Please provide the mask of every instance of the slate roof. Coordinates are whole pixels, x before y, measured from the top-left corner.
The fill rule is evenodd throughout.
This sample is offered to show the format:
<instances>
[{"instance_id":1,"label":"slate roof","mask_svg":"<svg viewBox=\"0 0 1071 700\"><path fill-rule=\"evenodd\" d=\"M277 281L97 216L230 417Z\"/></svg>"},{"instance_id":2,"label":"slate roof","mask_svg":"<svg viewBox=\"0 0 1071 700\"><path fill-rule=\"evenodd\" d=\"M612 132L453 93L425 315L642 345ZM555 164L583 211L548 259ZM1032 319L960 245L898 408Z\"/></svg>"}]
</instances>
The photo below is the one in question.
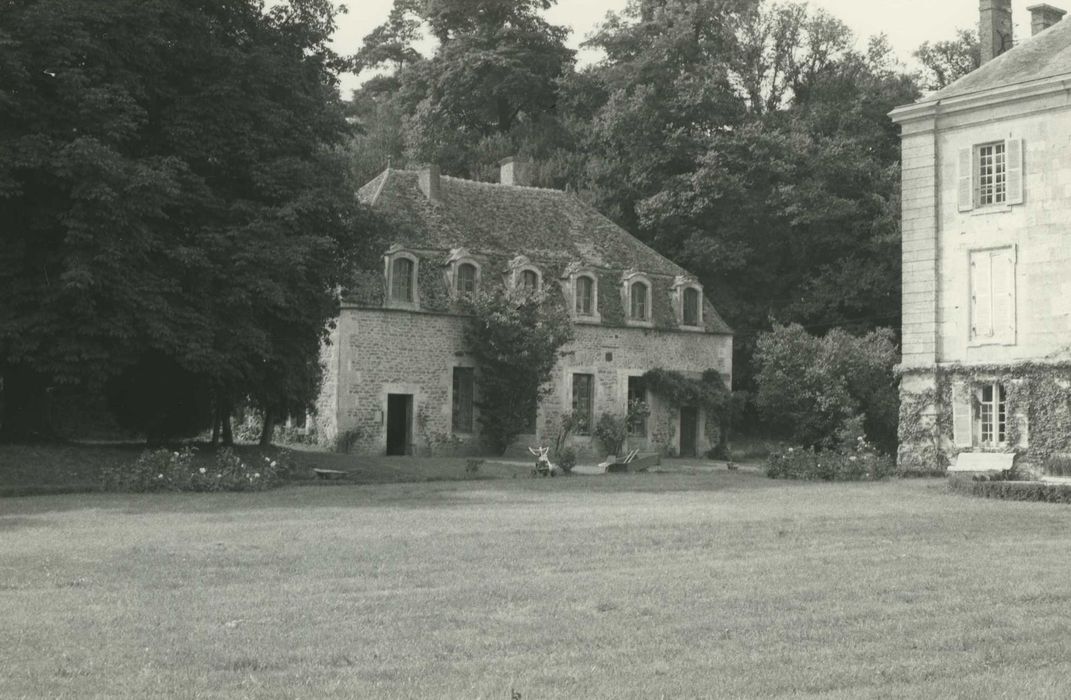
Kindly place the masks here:
<instances>
[{"instance_id":1,"label":"slate roof","mask_svg":"<svg viewBox=\"0 0 1071 700\"><path fill-rule=\"evenodd\" d=\"M396 242L417 251L448 251L462 247L475 256L506 261L523 254L542 269L546 279L561 275L567 265L577 262L599 273L600 309L614 284L606 284L628 269L648 274L657 288L669 289L675 276L694 277L683 268L654 251L573 194L557 190L487 183L442 176L439 202L430 202L421 189L418 171L387 169L358 190L359 200L385 213L396 227ZM707 332L729 334L733 332L706 299L703 316Z\"/></svg>"},{"instance_id":2,"label":"slate roof","mask_svg":"<svg viewBox=\"0 0 1071 700\"><path fill-rule=\"evenodd\" d=\"M945 88L922 99L922 103L987 91L993 89L1065 75L1071 78L1071 20L1063 20L1044 31L1026 40Z\"/></svg>"}]
</instances>

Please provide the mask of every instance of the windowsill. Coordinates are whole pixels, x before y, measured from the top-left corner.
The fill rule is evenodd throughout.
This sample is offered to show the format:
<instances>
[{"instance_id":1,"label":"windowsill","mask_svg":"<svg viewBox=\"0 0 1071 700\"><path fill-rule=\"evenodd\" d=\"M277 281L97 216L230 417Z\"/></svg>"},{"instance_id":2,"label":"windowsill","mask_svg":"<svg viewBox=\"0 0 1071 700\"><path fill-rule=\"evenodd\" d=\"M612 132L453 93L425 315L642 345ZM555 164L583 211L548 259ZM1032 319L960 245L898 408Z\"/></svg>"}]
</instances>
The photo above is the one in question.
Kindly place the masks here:
<instances>
[{"instance_id":1,"label":"windowsill","mask_svg":"<svg viewBox=\"0 0 1071 700\"><path fill-rule=\"evenodd\" d=\"M706 329L701 325L686 325L681 322L678 326L680 331L695 332L702 332Z\"/></svg>"},{"instance_id":2,"label":"windowsill","mask_svg":"<svg viewBox=\"0 0 1071 700\"><path fill-rule=\"evenodd\" d=\"M653 328L654 324L653 320L648 320L626 319L626 325L632 327L649 328Z\"/></svg>"},{"instance_id":3,"label":"windowsill","mask_svg":"<svg viewBox=\"0 0 1071 700\"><path fill-rule=\"evenodd\" d=\"M601 316L598 314L589 315L573 314L573 321L580 324L601 325Z\"/></svg>"},{"instance_id":4,"label":"windowsill","mask_svg":"<svg viewBox=\"0 0 1071 700\"><path fill-rule=\"evenodd\" d=\"M989 205L982 207L977 207L970 210L970 216L980 216L992 214L1008 213L1012 211L1011 205L1001 204L996 205Z\"/></svg>"},{"instance_id":5,"label":"windowsill","mask_svg":"<svg viewBox=\"0 0 1071 700\"><path fill-rule=\"evenodd\" d=\"M1007 339L988 339L984 340L979 340L969 341L967 345L968 348L994 347L1013 347L1017 344L1015 340Z\"/></svg>"}]
</instances>

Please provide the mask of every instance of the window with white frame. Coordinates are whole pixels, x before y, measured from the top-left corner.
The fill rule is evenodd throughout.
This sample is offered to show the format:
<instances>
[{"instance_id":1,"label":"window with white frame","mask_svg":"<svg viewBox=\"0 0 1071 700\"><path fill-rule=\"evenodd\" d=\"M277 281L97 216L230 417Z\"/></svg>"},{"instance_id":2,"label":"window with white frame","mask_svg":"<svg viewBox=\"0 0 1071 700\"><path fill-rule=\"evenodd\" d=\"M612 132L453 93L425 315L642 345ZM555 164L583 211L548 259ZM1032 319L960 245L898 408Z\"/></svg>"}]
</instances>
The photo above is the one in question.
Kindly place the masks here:
<instances>
[{"instance_id":1,"label":"window with white frame","mask_svg":"<svg viewBox=\"0 0 1071 700\"><path fill-rule=\"evenodd\" d=\"M998 447L1007 444L1007 397L1004 385L998 381L990 384L986 384L978 388L975 395L977 410L975 418L975 431L976 443L983 447Z\"/></svg>"},{"instance_id":2,"label":"window with white frame","mask_svg":"<svg viewBox=\"0 0 1071 700\"><path fill-rule=\"evenodd\" d=\"M1010 345L1016 342L1016 255L1014 247L969 251L970 315L969 343L973 345L995 344Z\"/></svg>"},{"instance_id":3,"label":"window with white frame","mask_svg":"<svg viewBox=\"0 0 1071 700\"><path fill-rule=\"evenodd\" d=\"M593 276L585 274L581 274L576 276L574 280L574 305L576 316L593 317L596 313L596 284Z\"/></svg>"},{"instance_id":4,"label":"window with white frame","mask_svg":"<svg viewBox=\"0 0 1071 700\"><path fill-rule=\"evenodd\" d=\"M1023 203L1023 144L1021 139L1008 139L988 142L961 149L959 153L958 168L959 187L958 192L959 211L1009 206Z\"/></svg>"}]
</instances>

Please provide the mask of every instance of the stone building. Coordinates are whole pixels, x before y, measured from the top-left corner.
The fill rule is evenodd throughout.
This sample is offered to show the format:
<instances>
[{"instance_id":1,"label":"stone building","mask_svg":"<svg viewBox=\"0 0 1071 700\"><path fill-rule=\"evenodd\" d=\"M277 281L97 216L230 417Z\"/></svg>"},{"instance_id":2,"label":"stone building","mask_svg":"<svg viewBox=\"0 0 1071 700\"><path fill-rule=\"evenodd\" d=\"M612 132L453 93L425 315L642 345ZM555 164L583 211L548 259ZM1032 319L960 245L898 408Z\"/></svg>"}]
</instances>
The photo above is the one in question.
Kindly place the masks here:
<instances>
[{"instance_id":1,"label":"stone building","mask_svg":"<svg viewBox=\"0 0 1071 700\"><path fill-rule=\"evenodd\" d=\"M1065 12L1048 5L1031 6L1033 36L1012 45L1011 0L981 0L982 67L945 88L891 114L902 130L903 190L903 349L901 389L900 463L903 467L922 469L1009 465L1016 454L1023 464L1038 466L1068 450L1071 439L1071 353L1071 22L1060 21Z\"/></svg>"},{"instance_id":2,"label":"stone building","mask_svg":"<svg viewBox=\"0 0 1071 700\"><path fill-rule=\"evenodd\" d=\"M388 169L358 191L360 199L390 220L399 239L384 252L380 269L363 271L343 297L342 311L325 352L327 371L317 419L322 437L328 441L342 437L366 454L479 453L479 369L466 351L457 296L493 285L522 285L559 294L575 325L575 340L565 347L530 435L521 436L512 451L554 441L563 412L576 411L591 425L605 412L624 416L630 399L647 400L651 414L631 427L630 447L686 455L703 454L717 439L718 425L697 406L673 406L645 388L641 375L656 366L694 377L713 369L731 386L732 332L703 294L703 287L685 270L650 249L571 193L527 186L530 165L516 158L502 163L500 183L487 183L442 176L435 165L419 171ZM571 440L582 457L602 456L588 428Z\"/></svg>"}]
</instances>

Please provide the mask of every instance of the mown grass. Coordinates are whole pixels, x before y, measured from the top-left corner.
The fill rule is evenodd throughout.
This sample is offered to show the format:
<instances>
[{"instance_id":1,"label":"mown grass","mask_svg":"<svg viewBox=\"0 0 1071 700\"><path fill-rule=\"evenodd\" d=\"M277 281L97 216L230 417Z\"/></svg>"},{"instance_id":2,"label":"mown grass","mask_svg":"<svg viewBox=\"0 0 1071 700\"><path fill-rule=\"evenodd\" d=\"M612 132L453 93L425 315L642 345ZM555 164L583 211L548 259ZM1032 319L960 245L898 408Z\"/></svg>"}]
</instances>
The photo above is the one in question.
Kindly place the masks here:
<instances>
[{"instance_id":1,"label":"mown grass","mask_svg":"<svg viewBox=\"0 0 1071 700\"><path fill-rule=\"evenodd\" d=\"M949 494L941 481L848 484L779 483L748 472L712 472L339 487L328 489L293 487L257 494L41 496L0 502L0 696L371 697L543 698L610 697L1067 697L1071 690L1071 546L1071 509L1057 505L996 502Z\"/></svg>"}]
</instances>

